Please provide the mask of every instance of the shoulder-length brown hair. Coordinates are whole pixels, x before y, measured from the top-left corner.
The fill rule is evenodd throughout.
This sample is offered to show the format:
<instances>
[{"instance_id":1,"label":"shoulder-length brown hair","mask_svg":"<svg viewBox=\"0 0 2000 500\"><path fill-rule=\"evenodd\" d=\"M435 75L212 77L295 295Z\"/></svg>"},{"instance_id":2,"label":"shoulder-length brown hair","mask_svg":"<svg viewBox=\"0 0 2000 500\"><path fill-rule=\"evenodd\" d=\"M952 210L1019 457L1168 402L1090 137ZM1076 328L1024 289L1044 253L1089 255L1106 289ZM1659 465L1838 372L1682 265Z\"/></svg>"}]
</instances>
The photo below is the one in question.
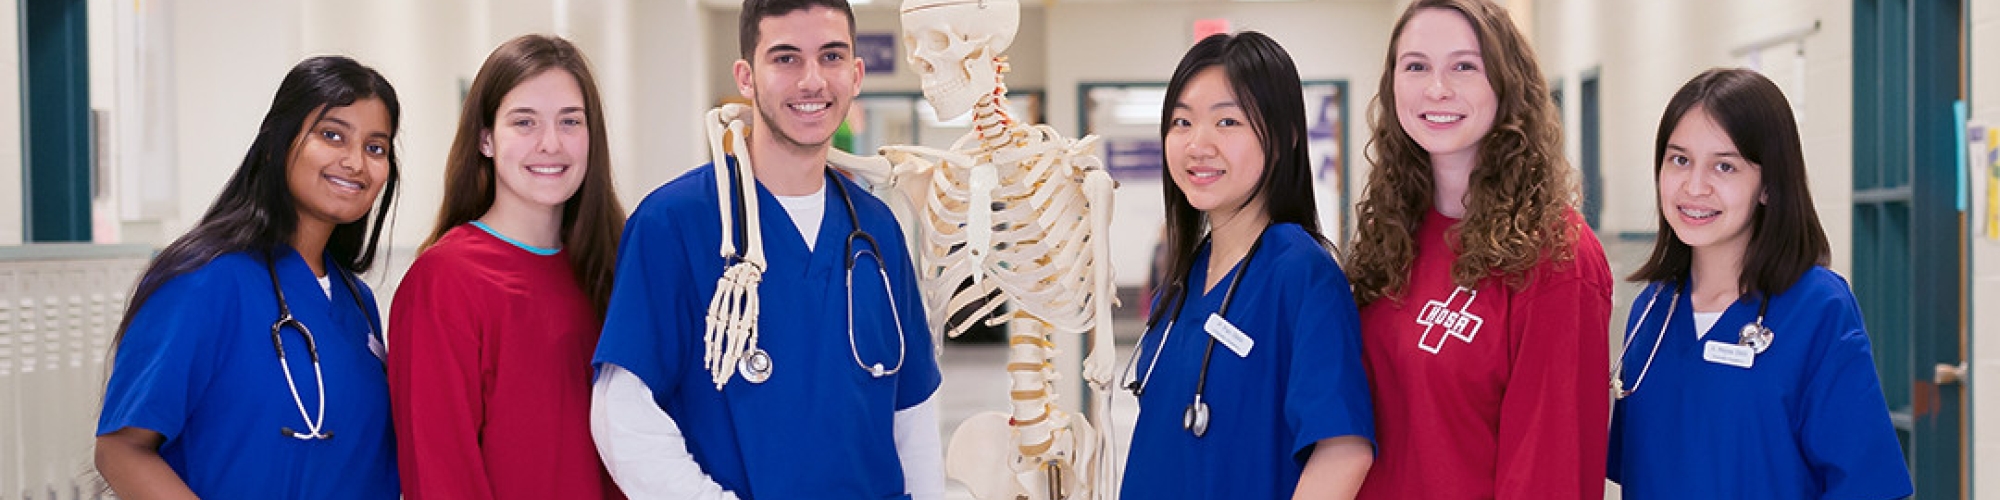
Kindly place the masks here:
<instances>
[{"instance_id":1,"label":"shoulder-length brown hair","mask_svg":"<svg viewBox=\"0 0 2000 500\"><path fill-rule=\"evenodd\" d=\"M1755 208L1750 220L1750 237L1739 278L1740 294L1781 294L1815 265L1826 265L1830 259L1829 245L1810 195L1799 130L1791 107L1780 89L1766 77L1748 69L1717 69L1708 70L1690 80L1673 96L1663 115L1657 132L1653 174L1656 182L1665 157L1667 143L1683 116L1699 106L1721 127L1745 160L1758 166L1764 199ZM1634 281L1679 281L1687 278L1691 262L1691 247L1681 240L1662 213L1657 216L1658 236L1650 257L1628 279Z\"/></svg>"},{"instance_id":2,"label":"shoulder-length brown hair","mask_svg":"<svg viewBox=\"0 0 2000 500\"><path fill-rule=\"evenodd\" d=\"M480 151L481 137L495 126L502 97L524 81L551 70L562 70L575 77L583 94L590 149L583 183L564 205L560 235L577 284L585 291L601 316L607 306L615 270L616 250L624 222L624 210L613 189L603 103L585 56L570 42L555 36L531 34L514 38L496 48L486 59L465 96L456 134L447 158L444 200L434 229L421 247L427 248L452 229L486 214L495 201L495 163Z\"/></svg>"},{"instance_id":3,"label":"shoulder-length brown hair","mask_svg":"<svg viewBox=\"0 0 2000 500\"><path fill-rule=\"evenodd\" d=\"M1455 284L1470 288L1489 276L1504 276L1509 286L1525 286L1527 271L1547 258L1567 260L1577 237L1565 217L1578 196L1572 170L1562 153L1562 126L1533 51L1502 8L1487 0L1418 0L1409 6L1395 25L1377 94L1369 113L1373 130L1367 153L1373 165L1357 211L1360 222L1346 265L1358 302L1365 305L1379 298L1399 296L1407 287L1415 252L1414 233L1432 205L1434 188L1429 154L1404 131L1395 109L1396 42L1415 13L1428 9L1449 9L1465 17L1474 29L1498 104L1494 126L1479 142L1477 162L1470 174L1465 217L1452 232L1457 254L1450 273Z\"/></svg>"}]
</instances>

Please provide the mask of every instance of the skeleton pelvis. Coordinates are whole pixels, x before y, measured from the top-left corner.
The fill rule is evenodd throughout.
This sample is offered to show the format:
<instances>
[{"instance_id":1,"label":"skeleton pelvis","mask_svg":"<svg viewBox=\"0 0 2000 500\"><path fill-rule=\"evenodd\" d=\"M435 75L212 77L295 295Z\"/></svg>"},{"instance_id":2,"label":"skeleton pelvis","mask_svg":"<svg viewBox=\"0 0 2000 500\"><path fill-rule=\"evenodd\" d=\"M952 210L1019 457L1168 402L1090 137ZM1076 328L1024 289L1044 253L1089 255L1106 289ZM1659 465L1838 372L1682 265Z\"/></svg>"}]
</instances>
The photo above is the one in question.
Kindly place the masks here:
<instances>
[{"instance_id":1,"label":"skeleton pelvis","mask_svg":"<svg viewBox=\"0 0 2000 500\"><path fill-rule=\"evenodd\" d=\"M1081 415L1070 414L1067 428L1056 433L1046 461L1021 456L1016 434L1007 414L999 412L982 412L967 419L956 428L948 446L945 461L947 476L965 485L974 498L982 500L1039 500L1108 498L1113 492L1091 492L1097 460L1104 459L1095 428ZM1052 492L1051 475L1060 481Z\"/></svg>"}]
</instances>

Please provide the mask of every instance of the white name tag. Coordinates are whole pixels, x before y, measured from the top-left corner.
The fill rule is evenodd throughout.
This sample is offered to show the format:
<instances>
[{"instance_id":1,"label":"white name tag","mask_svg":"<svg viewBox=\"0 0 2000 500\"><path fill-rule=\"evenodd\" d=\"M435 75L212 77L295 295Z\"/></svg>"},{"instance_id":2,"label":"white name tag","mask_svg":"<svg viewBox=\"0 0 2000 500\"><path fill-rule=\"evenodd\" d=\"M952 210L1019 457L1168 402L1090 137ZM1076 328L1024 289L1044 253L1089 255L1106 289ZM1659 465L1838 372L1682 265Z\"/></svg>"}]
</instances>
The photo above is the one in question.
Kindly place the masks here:
<instances>
[{"instance_id":1,"label":"white name tag","mask_svg":"<svg viewBox=\"0 0 2000 500\"><path fill-rule=\"evenodd\" d=\"M1710 362L1748 369L1752 367L1756 353L1752 347L1716 341L1709 341L1705 343L1704 359Z\"/></svg>"},{"instance_id":2,"label":"white name tag","mask_svg":"<svg viewBox=\"0 0 2000 500\"><path fill-rule=\"evenodd\" d=\"M1240 358L1246 357L1254 345L1254 340L1227 320L1217 314L1211 313L1205 324L1205 330L1212 336Z\"/></svg>"}]
</instances>

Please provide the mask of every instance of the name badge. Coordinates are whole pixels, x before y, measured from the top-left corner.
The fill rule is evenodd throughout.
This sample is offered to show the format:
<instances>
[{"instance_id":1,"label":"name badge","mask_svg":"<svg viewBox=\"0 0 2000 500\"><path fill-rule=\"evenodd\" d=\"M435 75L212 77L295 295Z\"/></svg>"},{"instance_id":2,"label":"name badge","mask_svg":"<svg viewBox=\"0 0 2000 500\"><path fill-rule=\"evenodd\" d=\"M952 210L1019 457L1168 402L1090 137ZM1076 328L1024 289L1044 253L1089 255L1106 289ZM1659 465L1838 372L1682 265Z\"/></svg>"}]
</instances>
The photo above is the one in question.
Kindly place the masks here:
<instances>
[{"instance_id":1,"label":"name badge","mask_svg":"<svg viewBox=\"0 0 2000 500\"><path fill-rule=\"evenodd\" d=\"M1748 369L1752 367L1756 353L1753 347L1710 340L1705 343L1704 357L1705 361Z\"/></svg>"},{"instance_id":2,"label":"name badge","mask_svg":"<svg viewBox=\"0 0 2000 500\"><path fill-rule=\"evenodd\" d=\"M1240 358L1246 357L1254 345L1254 340L1220 315L1211 313L1204 326L1208 333Z\"/></svg>"}]
</instances>

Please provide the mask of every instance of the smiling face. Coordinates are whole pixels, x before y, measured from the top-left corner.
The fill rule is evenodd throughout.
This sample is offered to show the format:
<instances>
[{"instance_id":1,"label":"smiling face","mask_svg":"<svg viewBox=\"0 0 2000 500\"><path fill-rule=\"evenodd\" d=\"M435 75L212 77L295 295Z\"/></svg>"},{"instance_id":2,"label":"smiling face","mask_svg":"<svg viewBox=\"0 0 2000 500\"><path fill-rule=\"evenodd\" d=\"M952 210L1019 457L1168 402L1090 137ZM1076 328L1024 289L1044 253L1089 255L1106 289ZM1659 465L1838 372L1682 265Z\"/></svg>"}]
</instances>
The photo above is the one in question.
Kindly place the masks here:
<instances>
[{"instance_id":1,"label":"smiling face","mask_svg":"<svg viewBox=\"0 0 2000 500\"><path fill-rule=\"evenodd\" d=\"M1499 102L1488 77L1478 37L1466 17L1454 10L1433 8L1420 11L1410 18L1396 42L1396 61L1394 83L1396 114L1403 130L1432 157L1433 165L1471 165L1476 156L1481 139L1493 128Z\"/></svg>"},{"instance_id":2,"label":"smiling face","mask_svg":"<svg viewBox=\"0 0 2000 500\"><path fill-rule=\"evenodd\" d=\"M392 134L388 109L379 98L365 98L346 106L324 108L312 114L318 120L304 123L300 135L295 139L287 165L287 183L298 214L300 232L306 234L328 234L334 226L356 221L366 216L389 175Z\"/></svg>"},{"instance_id":3,"label":"smiling face","mask_svg":"<svg viewBox=\"0 0 2000 500\"><path fill-rule=\"evenodd\" d=\"M1266 159L1261 141L1249 120L1248 111L1236 97L1221 66L1212 66L1194 73L1174 104L1170 126L1164 139L1168 173L1193 207L1207 214L1211 220L1229 220L1240 210L1262 210L1261 203L1250 203L1266 167Z\"/></svg>"},{"instance_id":4,"label":"smiling face","mask_svg":"<svg viewBox=\"0 0 2000 500\"><path fill-rule=\"evenodd\" d=\"M846 14L820 5L759 20L760 39L753 54L754 60L735 62L734 73L740 94L752 100L759 117L753 124L752 142L803 153L823 151L857 95L864 67L853 55L853 42Z\"/></svg>"},{"instance_id":5,"label":"smiling face","mask_svg":"<svg viewBox=\"0 0 2000 500\"><path fill-rule=\"evenodd\" d=\"M520 83L502 97L493 129L486 132L481 145L482 153L493 160L497 182L493 210L558 210L580 187L586 174L590 151L589 129L583 94L575 76L559 68L544 71Z\"/></svg>"},{"instance_id":6,"label":"smiling face","mask_svg":"<svg viewBox=\"0 0 2000 500\"><path fill-rule=\"evenodd\" d=\"M1703 255L1728 254L1743 255L1747 250L1758 208L1764 201L1761 166L1749 161L1741 154L1733 141L1704 108L1695 106L1682 116L1669 137L1658 175L1658 194L1661 212L1680 240L1691 247L1697 260Z\"/></svg>"}]
</instances>

